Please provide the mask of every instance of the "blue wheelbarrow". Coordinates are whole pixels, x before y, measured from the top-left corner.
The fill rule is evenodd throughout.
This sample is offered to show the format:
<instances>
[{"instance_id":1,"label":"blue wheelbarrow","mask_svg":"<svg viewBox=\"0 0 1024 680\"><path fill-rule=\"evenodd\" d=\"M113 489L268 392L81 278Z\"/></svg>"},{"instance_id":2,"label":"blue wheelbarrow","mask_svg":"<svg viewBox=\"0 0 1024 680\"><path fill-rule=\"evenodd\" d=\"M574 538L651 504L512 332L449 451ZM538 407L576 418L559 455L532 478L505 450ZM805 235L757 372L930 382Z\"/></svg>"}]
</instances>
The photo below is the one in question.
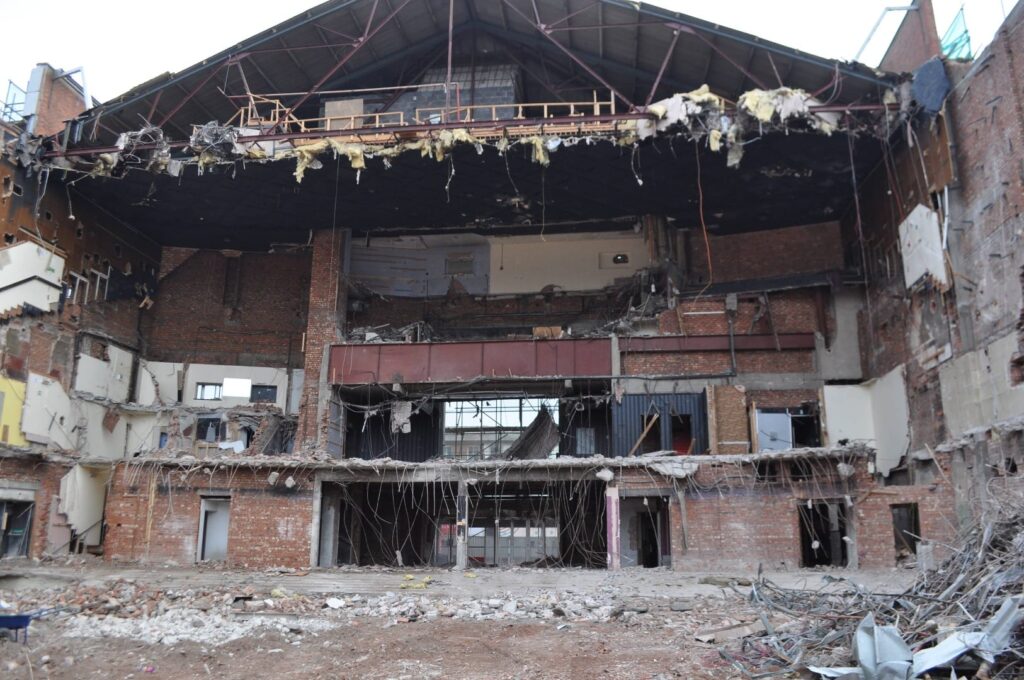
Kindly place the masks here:
<instances>
[{"instance_id":1,"label":"blue wheelbarrow","mask_svg":"<svg viewBox=\"0 0 1024 680\"><path fill-rule=\"evenodd\" d=\"M7 630L7 635L16 642L20 640L23 643L27 643L28 632L31 621L61 610L62 608L50 608L37 610L24 614L0 614L0 630Z\"/></svg>"}]
</instances>

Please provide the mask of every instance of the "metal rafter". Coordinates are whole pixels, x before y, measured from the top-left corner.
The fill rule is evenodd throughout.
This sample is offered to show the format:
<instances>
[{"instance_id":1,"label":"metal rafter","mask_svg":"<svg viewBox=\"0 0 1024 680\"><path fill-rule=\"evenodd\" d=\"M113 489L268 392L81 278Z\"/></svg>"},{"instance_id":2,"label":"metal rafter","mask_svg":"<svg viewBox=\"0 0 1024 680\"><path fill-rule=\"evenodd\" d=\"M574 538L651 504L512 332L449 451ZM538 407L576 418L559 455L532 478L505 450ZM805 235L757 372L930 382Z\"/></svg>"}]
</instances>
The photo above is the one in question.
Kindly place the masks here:
<instances>
[{"instance_id":1,"label":"metal rafter","mask_svg":"<svg viewBox=\"0 0 1024 680\"><path fill-rule=\"evenodd\" d=\"M673 24L682 31L688 34L693 35L702 41L732 65L742 74L748 78L762 89L769 89L765 83L755 76L749 71L749 64L752 63L753 56L758 48L757 44L750 44L751 52L748 61L748 68L739 64L699 31L688 25L684 24Z\"/></svg>"},{"instance_id":2,"label":"metal rafter","mask_svg":"<svg viewBox=\"0 0 1024 680\"><path fill-rule=\"evenodd\" d=\"M654 96L677 44L680 32L677 28L673 33L673 37L664 57L655 81L653 83L645 103L646 106L649 106L653 100Z\"/></svg>"},{"instance_id":3,"label":"metal rafter","mask_svg":"<svg viewBox=\"0 0 1024 680\"><path fill-rule=\"evenodd\" d=\"M289 113L297 109L314 94L364 46L405 7L409 4L412 0L402 0L398 7L390 13L374 28L368 27L364 38L355 46L323 76L293 105L289 109Z\"/></svg>"},{"instance_id":4,"label":"metal rafter","mask_svg":"<svg viewBox=\"0 0 1024 680\"><path fill-rule=\"evenodd\" d=\"M201 89L216 75L224 68L224 66L235 61L237 57L233 57L216 65L198 85L190 91L186 91L186 96L179 101L169 112L164 115L160 122L157 123L157 127L164 127L168 120L176 114L184 104L194 97L197 92ZM180 81L175 83L180 85Z\"/></svg>"},{"instance_id":5,"label":"metal rafter","mask_svg":"<svg viewBox=\"0 0 1024 680\"><path fill-rule=\"evenodd\" d=\"M502 0L503 4L516 13L528 24L534 28L585 71L605 88L631 108L635 108L633 102L614 87L588 65L567 48L550 35L541 24L532 24L528 16L513 5L511 4L510 0Z\"/></svg>"}]
</instances>

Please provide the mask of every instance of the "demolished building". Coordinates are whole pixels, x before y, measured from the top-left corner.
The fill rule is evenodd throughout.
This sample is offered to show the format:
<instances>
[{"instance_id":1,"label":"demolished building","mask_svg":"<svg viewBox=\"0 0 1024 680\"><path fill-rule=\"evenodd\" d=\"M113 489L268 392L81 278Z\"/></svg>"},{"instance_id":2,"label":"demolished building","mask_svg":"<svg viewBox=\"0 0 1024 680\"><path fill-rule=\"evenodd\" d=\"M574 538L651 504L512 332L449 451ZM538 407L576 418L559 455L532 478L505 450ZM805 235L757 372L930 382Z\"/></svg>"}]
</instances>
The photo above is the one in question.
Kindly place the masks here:
<instances>
[{"instance_id":1,"label":"demolished building","mask_svg":"<svg viewBox=\"0 0 1024 680\"><path fill-rule=\"evenodd\" d=\"M332 0L179 73L164 75L95 107L64 73L40 64L22 114L3 123L2 371L1 554L37 557L89 550L112 560L301 567L342 565L701 567L727 564L880 567L910 558L926 564L974 513L993 483L1017 482L1024 408L1021 343L1022 90L1009 35L1024 19L1017 6L992 45L971 63L945 59L922 21L931 4L918 2L879 69L819 58L652 5L620 1Z\"/></svg>"}]
</instances>

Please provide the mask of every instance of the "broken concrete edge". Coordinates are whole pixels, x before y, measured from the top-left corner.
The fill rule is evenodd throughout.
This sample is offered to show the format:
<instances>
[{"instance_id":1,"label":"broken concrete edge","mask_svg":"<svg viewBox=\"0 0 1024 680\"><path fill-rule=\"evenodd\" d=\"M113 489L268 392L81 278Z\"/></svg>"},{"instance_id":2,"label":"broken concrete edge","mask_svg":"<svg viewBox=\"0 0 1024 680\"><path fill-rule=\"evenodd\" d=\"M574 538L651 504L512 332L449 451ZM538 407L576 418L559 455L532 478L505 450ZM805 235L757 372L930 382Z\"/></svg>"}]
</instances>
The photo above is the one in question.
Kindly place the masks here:
<instances>
[{"instance_id":1,"label":"broken concrete edge","mask_svg":"<svg viewBox=\"0 0 1024 680\"><path fill-rule=\"evenodd\" d=\"M864 445L857 444L844 447L828 448L808 448L750 454L735 454L684 456L669 451L634 457L614 457L594 456L582 458L569 457L548 459L462 461L436 460L421 462L406 462L385 458L369 460L359 459L314 459L300 456L225 456L201 459L183 451L180 457L161 455L143 455L129 459L86 458L66 459L85 465L115 465L119 464L176 466L181 467L212 466L260 468L301 468L306 469L366 471L397 470L420 471L440 470L472 472L514 470L596 469L605 468L634 469L652 469L668 476L687 478L703 464L750 464L763 461L796 460L809 458L835 460L840 463L853 458L873 458L874 450Z\"/></svg>"},{"instance_id":2,"label":"broken concrete edge","mask_svg":"<svg viewBox=\"0 0 1024 680\"><path fill-rule=\"evenodd\" d=\"M367 159L380 158L386 170L392 159L409 151L443 162L456 146L473 145L479 155L489 146L504 156L514 145L527 149L533 162L547 167L551 153L562 147L602 142L631 147L659 134L705 143L713 152L727 151L729 168L738 166L742 158L744 138L775 131L786 133L798 131L829 135L839 130L854 134L866 132L880 138L887 135L896 116L901 115L895 104L899 90L889 90L882 119L862 121L851 112L815 111L821 103L804 90L782 87L769 90L755 89L744 92L733 105L704 87L662 100L642 109L649 118L623 117L607 123L581 117L578 123L546 125L529 121L499 120L474 134L478 127L445 128L413 132L415 139L403 141L386 128L358 129L353 133L318 136L314 130L307 137L279 140L248 139L254 131L214 122L195 127L184 155L174 158L161 130L150 126L138 131L122 134L116 145L120 151L96 154L94 162L87 160L88 150L71 150L65 155L41 161L38 155L17 153L27 142L23 138L10 143L6 154L23 162L30 158L38 170L45 166L96 176L110 176L122 161L122 150L134 154L135 139L156 138L147 160L134 168L178 177L187 166L195 166L199 174L214 165L233 165L238 161L260 163L296 159L295 179L300 184L307 169L322 169L318 156L331 151L335 160L345 155L354 171L367 170ZM363 141L378 136L380 141Z\"/></svg>"}]
</instances>

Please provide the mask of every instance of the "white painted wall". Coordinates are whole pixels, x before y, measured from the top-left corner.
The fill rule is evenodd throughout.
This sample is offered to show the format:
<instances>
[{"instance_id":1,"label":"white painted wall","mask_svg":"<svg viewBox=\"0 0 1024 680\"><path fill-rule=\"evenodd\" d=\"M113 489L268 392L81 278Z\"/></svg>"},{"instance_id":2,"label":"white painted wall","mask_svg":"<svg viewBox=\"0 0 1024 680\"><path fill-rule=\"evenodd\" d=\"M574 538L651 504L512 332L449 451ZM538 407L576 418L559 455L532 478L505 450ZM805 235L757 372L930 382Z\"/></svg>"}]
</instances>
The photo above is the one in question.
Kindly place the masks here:
<instances>
[{"instance_id":1,"label":"white painted wall","mask_svg":"<svg viewBox=\"0 0 1024 680\"><path fill-rule=\"evenodd\" d=\"M898 464L901 457L907 453L910 441L909 409L906 389L904 369L901 365L880 378L860 385L842 386L827 385L823 388L828 444L835 446L842 439L863 443L876 449L876 469L886 476L890 469Z\"/></svg>"},{"instance_id":2,"label":"white painted wall","mask_svg":"<svg viewBox=\"0 0 1024 680\"><path fill-rule=\"evenodd\" d=\"M73 431L75 423L71 417L70 399L58 381L30 372L27 384L25 403L22 413L22 431L28 441L41 444L50 444L63 449L76 449L78 437Z\"/></svg>"},{"instance_id":3,"label":"white painted wall","mask_svg":"<svg viewBox=\"0 0 1024 680\"><path fill-rule=\"evenodd\" d=\"M122 403L127 401L134 353L111 345L108 349L109 362L86 355L78 355L74 387L75 390Z\"/></svg>"},{"instance_id":4,"label":"white painted wall","mask_svg":"<svg viewBox=\"0 0 1024 680\"><path fill-rule=\"evenodd\" d=\"M874 447L875 440L874 419L870 387L863 385L826 385L823 389L823 395L827 440L826 445L837 446L840 440L847 440L851 443L863 443Z\"/></svg>"},{"instance_id":5,"label":"white painted wall","mask_svg":"<svg viewBox=\"0 0 1024 680\"><path fill-rule=\"evenodd\" d=\"M68 523L76 532L82 535L87 545L100 545L101 527L98 522L102 519L106 494L106 486L111 475L111 469L106 467L101 468L76 465L61 479L59 511L67 517Z\"/></svg>"},{"instance_id":6,"label":"white painted wall","mask_svg":"<svg viewBox=\"0 0 1024 680\"><path fill-rule=\"evenodd\" d=\"M490 239L490 294L535 293L551 283L566 291L598 290L613 283L618 278L627 278L650 264L646 245L641 234L630 231L596 234L561 234L542 237L536 236L495 237ZM611 263L611 257L618 253L628 254L629 264L617 265Z\"/></svg>"},{"instance_id":7,"label":"white painted wall","mask_svg":"<svg viewBox=\"0 0 1024 680\"><path fill-rule=\"evenodd\" d=\"M212 408L231 408L251 404L248 398L223 396L220 400L196 400L196 387L197 383L212 383L223 384L225 378L250 379L253 385L273 385L277 387L276 405L284 411L288 397L288 370L283 368L259 367L227 365L187 364L167 362L143 362L138 373L138 385L137 396L139 403L148 405L157 404L157 388L161 402L169 405L176 402L179 371L184 373L183 381L184 387L182 405ZM302 371L293 371L292 393L296 392L295 381L301 390ZM292 399L290 413L297 413L298 399Z\"/></svg>"},{"instance_id":8,"label":"white painted wall","mask_svg":"<svg viewBox=\"0 0 1024 680\"><path fill-rule=\"evenodd\" d=\"M1011 358L1018 348L1017 332L1011 332L983 348L965 354L941 366L939 370L943 409L950 434L956 438L972 428L985 427L994 422L1024 415L1024 385L1011 386L1009 367Z\"/></svg>"},{"instance_id":9,"label":"white painted wall","mask_svg":"<svg viewBox=\"0 0 1024 680\"><path fill-rule=\"evenodd\" d=\"M947 274L938 213L924 205L918 204L899 226L900 242L906 288L910 288L924 276L929 275L944 289L949 285Z\"/></svg>"},{"instance_id":10,"label":"white painted wall","mask_svg":"<svg viewBox=\"0 0 1024 680\"><path fill-rule=\"evenodd\" d=\"M0 249L0 290L32 277L38 277L55 285L60 286L64 268L64 259L51 251L32 242L27 241ZM26 303L43 310L49 311L56 308L61 290L40 281L27 282L0 292L0 313Z\"/></svg>"}]
</instances>

